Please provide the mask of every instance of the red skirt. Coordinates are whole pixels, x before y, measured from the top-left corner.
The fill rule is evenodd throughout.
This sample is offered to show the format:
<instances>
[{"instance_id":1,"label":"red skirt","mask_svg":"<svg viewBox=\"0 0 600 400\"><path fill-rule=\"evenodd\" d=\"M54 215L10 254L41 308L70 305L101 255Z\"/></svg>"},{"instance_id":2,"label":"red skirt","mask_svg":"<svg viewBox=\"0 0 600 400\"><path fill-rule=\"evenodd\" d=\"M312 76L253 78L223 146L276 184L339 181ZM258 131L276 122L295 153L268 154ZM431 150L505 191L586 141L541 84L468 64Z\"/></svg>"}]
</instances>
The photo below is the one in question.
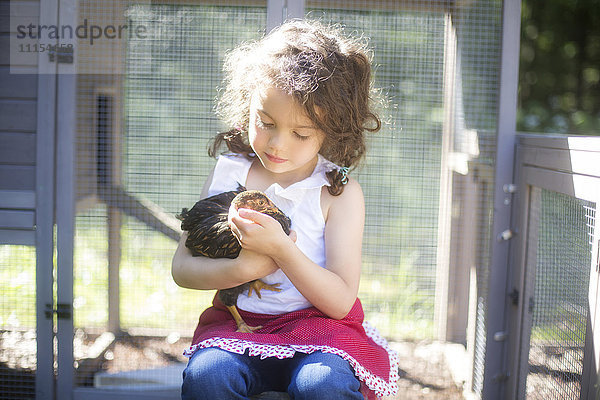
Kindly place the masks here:
<instances>
[{"instance_id":1,"label":"red skirt","mask_svg":"<svg viewBox=\"0 0 600 400\"><path fill-rule=\"evenodd\" d=\"M279 315L257 314L240 310L240 315L249 326L263 326L253 333L236 332L237 326L231 315L215 295L213 306L204 311L200 317L191 345L184 353L188 358L199 348L217 347L234 353L243 354L247 351L250 356L286 358L292 358L296 352L309 354L316 351L336 354L349 362L361 384L361 390L367 399L393 395L397 393L398 361L396 353L388 347L386 340L380 336L376 329L365 322L362 306L358 298L347 316L339 321L328 317L314 307Z\"/></svg>"}]
</instances>

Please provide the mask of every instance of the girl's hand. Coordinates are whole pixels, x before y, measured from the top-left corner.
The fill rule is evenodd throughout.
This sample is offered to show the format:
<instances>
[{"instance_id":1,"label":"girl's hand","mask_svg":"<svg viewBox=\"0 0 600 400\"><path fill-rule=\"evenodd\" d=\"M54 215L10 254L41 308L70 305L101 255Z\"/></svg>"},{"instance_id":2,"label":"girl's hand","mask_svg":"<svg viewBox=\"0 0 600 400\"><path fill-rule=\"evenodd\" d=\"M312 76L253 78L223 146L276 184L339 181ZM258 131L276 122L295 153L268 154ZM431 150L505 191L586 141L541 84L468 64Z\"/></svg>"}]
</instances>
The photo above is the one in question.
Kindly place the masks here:
<instances>
[{"instance_id":1,"label":"girl's hand","mask_svg":"<svg viewBox=\"0 0 600 400\"><path fill-rule=\"evenodd\" d=\"M230 228L240 243L243 249L269 256L273 255L281 249L295 241L296 235L294 231L291 231L289 236L286 235L281 226L274 218L260 212L248 209L242 209L236 210L233 206L229 213Z\"/></svg>"}]
</instances>

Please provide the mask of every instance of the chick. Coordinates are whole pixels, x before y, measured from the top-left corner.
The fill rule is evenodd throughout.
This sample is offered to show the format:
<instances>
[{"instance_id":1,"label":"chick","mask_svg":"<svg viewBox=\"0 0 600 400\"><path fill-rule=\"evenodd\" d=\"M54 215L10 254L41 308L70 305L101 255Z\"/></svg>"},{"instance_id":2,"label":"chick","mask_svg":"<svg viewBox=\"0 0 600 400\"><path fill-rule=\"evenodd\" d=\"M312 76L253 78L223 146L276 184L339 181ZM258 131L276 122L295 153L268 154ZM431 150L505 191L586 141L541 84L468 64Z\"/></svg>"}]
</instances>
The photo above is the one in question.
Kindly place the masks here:
<instances>
[{"instance_id":1,"label":"chick","mask_svg":"<svg viewBox=\"0 0 600 400\"><path fill-rule=\"evenodd\" d=\"M204 256L212 258L236 258L241 250L241 245L230 229L228 223L228 215L231 204L237 209L246 208L261 212L270 216L278 221L286 234L290 234L291 221L263 192L255 190L247 190L240 186L238 190L226 192L198 201L190 210L184 209L178 217L182 221L181 228L189 233L185 244L191 251L193 256ZM232 315L238 327L237 331L250 333L262 327L250 327L244 322L237 309L236 304L239 294L248 289L250 296L254 290L260 299L262 290L280 291L279 284L271 285L265 283L260 280L255 280L232 288L219 290L217 295Z\"/></svg>"}]
</instances>

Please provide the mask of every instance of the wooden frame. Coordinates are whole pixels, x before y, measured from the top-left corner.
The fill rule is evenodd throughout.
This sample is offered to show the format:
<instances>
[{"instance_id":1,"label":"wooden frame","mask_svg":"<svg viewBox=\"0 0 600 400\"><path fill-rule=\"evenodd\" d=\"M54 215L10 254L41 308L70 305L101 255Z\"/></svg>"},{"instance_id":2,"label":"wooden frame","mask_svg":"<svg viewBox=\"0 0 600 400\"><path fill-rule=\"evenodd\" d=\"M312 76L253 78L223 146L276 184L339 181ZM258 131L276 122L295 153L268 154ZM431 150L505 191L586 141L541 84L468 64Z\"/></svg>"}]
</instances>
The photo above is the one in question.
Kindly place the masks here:
<instances>
[{"instance_id":1,"label":"wooden frame","mask_svg":"<svg viewBox=\"0 0 600 400\"><path fill-rule=\"evenodd\" d=\"M512 248L511 261L513 271L512 282L514 293L518 294L517 301L512 308L509 322L510 326L509 335L510 339L509 358L510 376L508 382L507 399L525 398L525 380L528 370L528 360L523 354L528 354L531 317L527 311L529 298L533 296L533 268L528 269L526 265L535 265L538 221L537 210L541 189L549 190L576 198L594 202L598 211L600 204L600 172L597 161L600 157L600 138L562 137L546 137L530 135L520 137L517 149L518 194L514 219L514 223L518 228L519 239ZM600 343L598 308L600 304L598 285L600 272L598 266L598 245L600 233L599 219L596 217L595 223L588 303L589 305L581 391L581 399L597 399L596 385L599 381L598 360L598 350Z\"/></svg>"},{"instance_id":2,"label":"wooden frame","mask_svg":"<svg viewBox=\"0 0 600 400\"><path fill-rule=\"evenodd\" d=\"M77 56L72 64L57 66L57 74L52 76L56 83L55 109L52 114L52 119L58 116L56 126L56 142L57 154L55 162L56 167L56 211L58 264L57 269L57 303L59 308L64 306L67 315L57 319L58 357L57 355L58 373L55 394L56 398L63 400L84 399L127 399L144 398L171 399L180 397L169 391L162 391L110 390L78 387L74 386L73 347L73 259L76 210L91 206L97 201L111 199L121 205L125 204L125 211L146 223L159 224L171 238L179 238L179 223L173 224L172 218L167 218L152 204L130 196L116 185L103 189L108 191L102 194L96 184L91 192L78 196L76 169L76 140L78 127L77 120L78 89L77 82ZM303 11L303 0L298 0L288 3L277 0L269 0L267 4L267 20L277 24L282 22L287 17L299 16ZM54 20L48 24L60 24L76 26L78 17L78 0L56 0L60 5L60 14L54 14ZM119 236L109 234L110 248L110 278L112 282L110 290L113 297L118 291L118 276L119 252L114 250L119 247ZM110 306L109 329L119 331L118 297ZM120 213L124 210L115 210L115 205L109 201L109 231L115 231L119 225ZM101 87L93 86L94 104L98 93L116 94L115 86ZM38 399L52 398L53 394L47 395L40 389ZM117 130L120 123L120 116L114 114L113 121ZM53 365L44 367L44 370L53 375ZM76 39L72 44L77 55L77 43ZM47 171L53 172L55 168L48 168ZM47 347L52 353L53 345ZM96 119L95 115L92 119L93 126ZM53 285L48 284L50 291ZM135 210L142 207L143 211Z\"/></svg>"},{"instance_id":3,"label":"wooden frame","mask_svg":"<svg viewBox=\"0 0 600 400\"><path fill-rule=\"evenodd\" d=\"M36 399L52 398L55 386L54 377L54 338L53 315L48 318L47 311L52 310L54 303L53 286L54 258L54 230L55 190L55 132L56 106L55 101L47 101L56 97L56 73L47 73L57 66L44 57L39 57L38 62L37 119L36 194L35 198L36 220L35 242L36 246L36 334L37 350ZM49 25L56 23L58 19L58 0L49 0L40 3L40 22Z\"/></svg>"},{"instance_id":4,"label":"wooden frame","mask_svg":"<svg viewBox=\"0 0 600 400\"><path fill-rule=\"evenodd\" d=\"M57 307L66 313L57 314L57 329L58 351L57 359L58 373L56 391L56 399L72 400L72 392L74 379L73 346L73 334L74 336L72 307L73 301L73 265L76 203L75 142L77 125L76 106L77 78L77 56L72 64L57 64L56 115L61 117L56 119L56 216L57 234L56 238L57 258ZM78 3L73 0L59 0L58 15L58 24L76 26L78 15ZM68 41L64 44L72 44L74 51L77 55L77 40Z\"/></svg>"},{"instance_id":5,"label":"wooden frame","mask_svg":"<svg viewBox=\"0 0 600 400\"><path fill-rule=\"evenodd\" d=\"M77 85L74 65L50 65L63 74L41 76L38 87L40 95L57 101L38 102L38 148L57 150L56 160L52 152L38 152L37 166L52 166L48 168L38 168L37 182L52 182L50 186L38 187L33 198L37 205L35 239L38 249L38 362L47 365L52 361L52 320L39 318L45 313L44 304L52 304L52 287L47 283L52 281L53 213L55 202L58 228L58 304L73 304L73 240L77 190L74 184ZM486 344L485 377L483 397L487 399L510 398L510 390L503 392L505 377L510 384L515 376L506 373L511 372L515 353L508 351L507 342L512 349L523 345L512 332L527 321L515 319L519 325L513 326L513 307L506 295L510 289L511 278L522 280L520 274L513 277L509 274L509 242L495 240L502 231L519 225L508 223L511 211L509 205L518 198L503 190L503 186L512 182L515 133L514 129L518 64L520 1L506 0L504 10L502 68L496 165L503 165L495 173L493 238L486 324ZM600 142L593 141L592 145L538 137L521 138L522 155L517 164L532 179L548 182L558 179L564 187L568 187L569 178L573 184L573 192L583 197L590 193L590 177L585 176L586 171L600 176L595 168L575 166L571 161L593 159L600 146ZM106 393L92 393L88 388L73 388L72 349L73 322L72 317L58 321L59 327L59 375L57 395L59 399L82 398L106 398ZM305 8L321 7L330 9L329 2L322 0L270 0L252 2L253 5L267 5L267 29L278 24L288 17L303 16ZM76 24L78 0L47 0L39 4L48 23ZM440 336L448 337L449 332L461 330L463 322L458 320L453 326L445 304L451 295L449 273L447 270L440 283L444 289L439 298L437 316ZM435 2L426 7L415 0L402 2L402 8L447 13L459 5L453 1ZM38 398L46 398L53 379L51 367L43 367L38 369ZM353 1L344 3L343 8L371 9L368 2ZM523 188L517 195L525 201L535 200L536 193ZM386 1L377 3L384 10L398 10L398 2ZM444 254L448 256L462 251L445 242ZM498 339L506 329L508 322L512 324L508 342ZM443 195L452 197L453 176L451 171L446 182L450 189ZM590 323L597 333L599 322L594 308ZM448 39L454 32L448 32L447 51L452 51L453 41ZM53 176L53 165L57 165L56 196ZM453 81L445 83L447 95L451 95ZM585 370L590 382L594 377L594 368ZM569 151L571 164L565 161L564 151ZM446 129L450 126L452 117L446 114ZM591 344L598 348L598 338L596 333ZM177 4L198 4L188 0L180 0ZM58 114L56 133L52 123ZM251 5L246 2L236 1L234 5ZM24 197L31 199L32 193L24 193ZM525 257L521 249L516 258ZM129 391L122 396L134 398ZM452 228L450 223L443 231L447 232ZM61 14L57 14L59 1ZM456 297L458 303L465 299ZM451 58L448 67L453 67ZM522 215L516 219L522 222ZM220 4L206 1L202 3Z\"/></svg>"}]
</instances>

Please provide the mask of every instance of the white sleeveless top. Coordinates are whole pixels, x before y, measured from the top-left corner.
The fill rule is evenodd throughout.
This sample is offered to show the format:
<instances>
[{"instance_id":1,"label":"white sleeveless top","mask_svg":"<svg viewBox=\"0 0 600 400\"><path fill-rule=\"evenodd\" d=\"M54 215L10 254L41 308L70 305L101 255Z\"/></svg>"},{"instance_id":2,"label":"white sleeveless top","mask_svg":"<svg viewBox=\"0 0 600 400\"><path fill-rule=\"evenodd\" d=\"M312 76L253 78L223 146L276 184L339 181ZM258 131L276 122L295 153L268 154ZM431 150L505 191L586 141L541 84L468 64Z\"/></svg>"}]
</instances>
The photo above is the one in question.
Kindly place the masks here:
<instances>
[{"instance_id":1,"label":"white sleeveless top","mask_svg":"<svg viewBox=\"0 0 600 400\"><path fill-rule=\"evenodd\" d=\"M319 154L317 164L312 174L308 177L285 188L275 183L265 190L266 195L292 220L291 229L297 233L296 245L308 258L321 267L325 267L325 252L324 233L325 223L320 203L322 187L330 185L325 172L340 168L335 164L329 161ZM279 283L280 292L261 290L261 300L254 292L249 298L247 290L239 296L237 302L238 308L250 312L275 315L303 309L313 305L297 290L280 268L275 272L261 279L264 283L271 284ZM214 171L213 179L209 188L208 195L212 196L226 191L236 190L240 184L245 186L248 174L252 161L240 155L234 154L219 155Z\"/></svg>"}]
</instances>

